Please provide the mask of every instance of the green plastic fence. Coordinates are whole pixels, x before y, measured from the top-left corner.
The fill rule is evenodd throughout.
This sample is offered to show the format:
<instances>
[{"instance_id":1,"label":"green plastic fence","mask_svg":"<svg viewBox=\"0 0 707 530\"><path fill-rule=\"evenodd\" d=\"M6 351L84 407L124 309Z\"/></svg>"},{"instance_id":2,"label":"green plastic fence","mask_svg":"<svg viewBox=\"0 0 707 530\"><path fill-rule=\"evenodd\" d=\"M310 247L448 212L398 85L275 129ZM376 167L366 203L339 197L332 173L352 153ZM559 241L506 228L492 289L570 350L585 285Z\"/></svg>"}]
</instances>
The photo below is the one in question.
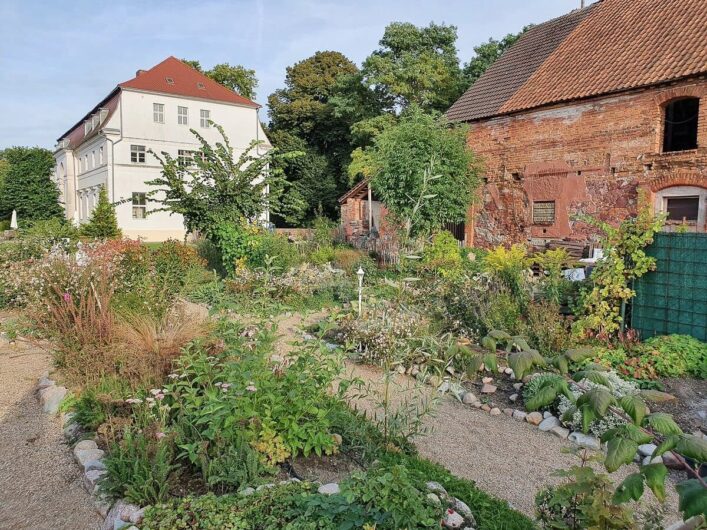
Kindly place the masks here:
<instances>
[{"instance_id":1,"label":"green plastic fence","mask_svg":"<svg viewBox=\"0 0 707 530\"><path fill-rule=\"evenodd\" d=\"M657 270L648 273L634 283L636 295L633 301L631 315L631 327L639 331L644 339L654 335L673 334L687 334L703 341L707 341L707 234L695 234L661 233L656 235L654 243L647 248L647 253L657 259Z\"/></svg>"}]
</instances>

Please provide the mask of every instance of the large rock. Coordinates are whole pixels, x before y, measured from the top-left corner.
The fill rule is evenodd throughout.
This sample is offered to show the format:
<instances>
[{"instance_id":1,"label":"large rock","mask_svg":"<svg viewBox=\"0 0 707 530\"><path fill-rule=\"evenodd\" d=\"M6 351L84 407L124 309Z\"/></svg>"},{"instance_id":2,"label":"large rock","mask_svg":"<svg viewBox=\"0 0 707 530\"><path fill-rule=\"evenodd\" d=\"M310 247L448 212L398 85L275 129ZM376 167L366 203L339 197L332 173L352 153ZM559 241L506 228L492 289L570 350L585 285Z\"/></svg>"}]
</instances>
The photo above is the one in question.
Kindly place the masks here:
<instances>
[{"instance_id":1,"label":"large rock","mask_svg":"<svg viewBox=\"0 0 707 530\"><path fill-rule=\"evenodd\" d=\"M318 493L325 495L331 495L340 493L340 486L336 483L330 483L322 485L318 488Z\"/></svg>"},{"instance_id":2,"label":"large rock","mask_svg":"<svg viewBox=\"0 0 707 530\"><path fill-rule=\"evenodd\" d=\"M74 447L74 454L77 451L87 450L94 449L98 449L97 443L93 440L87 439L86 440L82 440L77 443Z\"/></svg>"},{"instance_id":3,"label":"large rock","mask_svg":"<svg viewBox=\"0 0 707 530\"><path fill-rule=\"evenodd\" d=\"M93 493L101 478L106 474L106 470L91 470L84 473L83 482L85 488L89 493Z\"/></svg>"},{"instance_id":4,"label":"large rock","mask_svg":"<svg viewBox=\"0 0 707 530\"><path fill-rule=\"evenodd\" d=\"M434 481L430 481L426 483L427 489L432 492L442 497L447 497L448 495L446 489L439 483Z\"/></svg>"},{"instance_id":5,"label":"large rock","mask_svg":"<svg viewBox=\"0 0 707 530\"><path fill-rule=\"evenodd\" d=\"M141 509L137 506L129 504L122 500L118 500L109 511L103 523L102 530L115 530L126 529L131 526L130 517L136 512Z\"/></svg>"},{"instance_id":6,"label":"large rock","mask_svg":"<svg viewBox=\"0 0 707 530\"><path fill-rule=\"evenodd\" d=\"M551 416L544 419L539 425L539 431L550 431L552 428L560 426L561 424L560 420L553 416Z\"/></svg>"},{"instance_id":7,"label":"large rock","mask_svg":"<svg viewBox=\"0 0 707 530\"><path fill-rule=\"evenodd\" d=\"M58 411L62 401L68 392L66 388L61 386L50 386L41 390L39 395L42 406L44 412L51 414L56 414Z\"/></svg>"},{"instance_id":8,"label":"large rock","mask_svg":"<svg viewBox=\"0 0 707 530\"><path fill-rule=\"evenodd\" d=\"M455 497L452 502L452 508L466 519L466 522L473 526L477 525L476 524L473 513L467 504Z\"/></svg>"},{"instance_id":9,"label":"large rock","mask_svg":"<svg viewBox=\"0 0 707 530\"><path fill-rule=\"evenodd\" d=\"M481 393L486 394L491 394L496 392L497 388L495 385L491 384L484 384L481 389Z\"/></svg>"},{"instance_id":10,"label":"large rock","mask_svg":"<svg viewBox=\"0 0 707 530\"><path fill-rule=\"evenodd\" d=\"M531 424L531 425L538 426L543 420L542 414L539 412L535 411L528 414L527 414L526 418L525 418L527 422Z\"/></svg>"},{"instance_id":11,"label":"large rock","mask_svg":"<svg viewBox=\"0 0 707 530\"><path fill-rule=\"evenodd\" d=\"M55 385L55 381L43 376L39 379L38 384L38 389L41 390Z\"/></svg>"},{"instance_id":12,"label":"large rock","mask_svg":"<svg viewBox=\"0 0 707 530\"><path fill-rule=\"evenodd\" d=\"M497 407L495 407L490 410L490 415L495 416L497 416L501 414L501 410Z\"/></svg>"},{"instance_id":13,"label":"large rock","mask_svg":"<svg viewBox=\"0 0 707 530\"><path fill-rule=\"evenodd\" d=\"M89 449L85 450L74 450L74 455L77 462L85 471L88 471L87 464L94 461L100 461L104 456L104 451L97 449Z\"/></svg>"},{"instance_id":14,"label":"large rock","mask_svg":"<svg viewBox=\"0 0 707 530\"><path fill-rule=\"evenodd\" d=\"M102 460L96 459L97 460L92 460L88 461L83 465L84 471L102 470L106 469L105 465Z\"/></svg>"},{"instance_id":15,"label":"large rock","mask_svg":"<svg viewBox=\"0 0 707 530\"><path fill-rule=\"evenodd\" d=\"M600 441L596 437L582 433L578 431L575 431L570 434L568 438L571 442L581 447L594 450L600 450Z\"/></svg>"},{"instance_id":16,"label":"large rock","mask_svg":"<svg viewBox=\"0 0 707 530\"><path fill-rule=\"evenodd\" d=\"M519 421L524 421L527 415L525 412L518 410L514 410L512 416L515 419Z\"/></svg>"},{"instance_id":17,"label":"large rock","mask_svg":"<svg viewBox=\"0 0 707 530\"><path fill-rule=\"evenodd\" d=\"M463 396L461 401L465 404L472 404L479 400L477 398L472 392L466 392Z\"/></svg>"}]
</instances>

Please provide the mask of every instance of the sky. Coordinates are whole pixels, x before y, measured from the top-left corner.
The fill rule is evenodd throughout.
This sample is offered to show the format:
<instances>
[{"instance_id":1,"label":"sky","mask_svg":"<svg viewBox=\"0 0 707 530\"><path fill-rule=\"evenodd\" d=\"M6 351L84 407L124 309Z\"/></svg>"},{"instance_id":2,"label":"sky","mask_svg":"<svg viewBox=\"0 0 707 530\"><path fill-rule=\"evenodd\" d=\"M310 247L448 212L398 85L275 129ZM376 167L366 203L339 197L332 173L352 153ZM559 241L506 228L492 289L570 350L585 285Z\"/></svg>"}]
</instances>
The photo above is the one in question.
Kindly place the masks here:
<instances>
[{"instance_id":1,"label":"sky","mask_svg":"<svg viewBox=\"0 0 707 530\"><path fill-rule=\"evenodd\" d=\"M321 50L338 50L358 64L377 47L386 25L394 21L411 22L419 26L435 22L455 25L458 29L457 45L461 61L466 63L473 55L473 47L491 37L500 38L530 23L538 23L564 14L580 6L580 0L452 0L436 1L404 0L219 0L152 0L134 1L106 0L0 0L0 24L3 36L0 46L0 149L15 145L35 145L52 148L59 136L80 119L118 84L133 77L137 69L148 69L169 56L199 60L205 69L224 61L255 69L259 84L255 100L266 106L268 94L283 86L286 67ZM262 118L268 119L265 107Z\"/></svg>"}]
</instances>

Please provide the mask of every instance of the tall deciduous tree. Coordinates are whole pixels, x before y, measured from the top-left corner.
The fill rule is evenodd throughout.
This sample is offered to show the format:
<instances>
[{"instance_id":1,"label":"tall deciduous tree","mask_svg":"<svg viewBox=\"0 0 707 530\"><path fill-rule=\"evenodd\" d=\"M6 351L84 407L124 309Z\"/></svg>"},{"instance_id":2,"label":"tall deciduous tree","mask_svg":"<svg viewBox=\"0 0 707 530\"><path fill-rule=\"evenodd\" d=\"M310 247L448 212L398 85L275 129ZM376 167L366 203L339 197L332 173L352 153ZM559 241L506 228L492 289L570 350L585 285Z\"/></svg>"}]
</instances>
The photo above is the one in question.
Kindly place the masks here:
<instances>
[{"instance_id":1,"label":"tall deciduous tree","mask_svg":"<svg viewBox=\"0 0 707 530\"><path fill-rule=\"evenodd\" d=\"M64 213L59 201L59 191L55 183L50 179L55 163L53 155L49 150L37 147L14 147L3 150L1 159L5 161L3 172L3 180L0 192L0 219L9 219L13 209L17 211L20 222L55 218L62 218Z\"/></svg>"},{"instance_id":2,"label":"tall deciduous tree","mask_svg":"<svg viewBox=\"0 0 707 530\"><path fill-rule=\"evenodd\" d=\"M413 104L401 117L396 125L386 128L375 138L373 146L365 150L371 169L371 182L374 192L411 235L423 233L440 228L445 222L459 222L465 219L468 206L473 201L473 193L478 184L477 167L472 153L466 147L466 127L450 127L444 118L432 116Z\"/></svg>"},{"instance_id":3,"label":"tall deciduous tree","mask_svg":"<svg viewBox=\"0 0 707 530\"><path fill-rule=\"evenodd\" d=\"M445 111L459 96L463 88L456 47L457 33L456 27L431 23L429 26L420 28L410 23L395 22L387 26L380 42L380 48L372 53L364 62L362 69L364 83L377 91L384 105L389 109L404 108L413 103L425 110Z\"/></svg>"},{"instance_id":4,"label":"tall deciduous tree","mask_svg":"<svg viewBox=\"0 0 707 530\"><path fill-rule=\"evenodd\" d=\"M255 70L248 69L240 65L233 66L228 63L224 63L218 64L209 70L204 70L199 61L195 60L184 60L182 61L215 81L245 97L250 99L254 99L256 95L255 89L257 88L258 84Z\"/></svg>"},{"instance_id":5,"label":"tall deciduous tree","mask_svg":"<svg viewBox=\"0 0 707 530\"><path fill-rule=\"evenodd\" d=\"M309 207L307 217L311 218L320 203L327 215L336 216L336 197L348 187L346 168L349 162L350 150L350 128L353 122L350 115L335 112L331 99L336 93L342 78L358 75L358 68L341 53L333 51L320 51L288 68L284 88L276 91L268 98L270 120L270 135L274 144L285 150L292 149L305 152L305 157L284 168L288 181L316 186L312 190L324 194L317 198L313 193L305 193ZM293 137L299 138L302 142L294 142Z\"/></svg>"}]
</instances>

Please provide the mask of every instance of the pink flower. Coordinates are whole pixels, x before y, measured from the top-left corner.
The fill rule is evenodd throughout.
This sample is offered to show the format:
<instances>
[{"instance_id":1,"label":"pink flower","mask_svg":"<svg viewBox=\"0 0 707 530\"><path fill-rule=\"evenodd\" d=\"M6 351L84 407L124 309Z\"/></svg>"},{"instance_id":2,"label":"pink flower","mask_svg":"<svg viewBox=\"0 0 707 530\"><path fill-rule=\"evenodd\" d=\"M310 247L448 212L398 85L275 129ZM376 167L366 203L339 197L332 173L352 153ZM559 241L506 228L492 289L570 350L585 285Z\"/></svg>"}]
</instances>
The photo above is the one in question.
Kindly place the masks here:
<instances>
[{"instance_id":1,"label":"pink flower","mask_svg":"<svg viewBox=\"0 0 707 530\"><path fill-rule=\"evenodd\" d=\"M163 432L159 432L155 435L158 440L159 440L165 437L167 435Z\"/></svg>"},{"instance_id":2,"label":"pink flower","mask_svg":"<svg viewBox=\"0 0 707 530\"><path fill-rule=\"evenodd\" d=\"M155 394L155 399L160 400L164 399L164 394L160 393L156 395Z\"/></svg>"},{"instance_id":3,"label":"pink flower","mask_svg":"<svg viewBox=\"0 0 707 530\"><path fill-rule=\"evenodd\" d=\"M70 302L72 298L70 293L66 292L63 295L63 300L68 303Z\"/></svg>"}]
</instances>

